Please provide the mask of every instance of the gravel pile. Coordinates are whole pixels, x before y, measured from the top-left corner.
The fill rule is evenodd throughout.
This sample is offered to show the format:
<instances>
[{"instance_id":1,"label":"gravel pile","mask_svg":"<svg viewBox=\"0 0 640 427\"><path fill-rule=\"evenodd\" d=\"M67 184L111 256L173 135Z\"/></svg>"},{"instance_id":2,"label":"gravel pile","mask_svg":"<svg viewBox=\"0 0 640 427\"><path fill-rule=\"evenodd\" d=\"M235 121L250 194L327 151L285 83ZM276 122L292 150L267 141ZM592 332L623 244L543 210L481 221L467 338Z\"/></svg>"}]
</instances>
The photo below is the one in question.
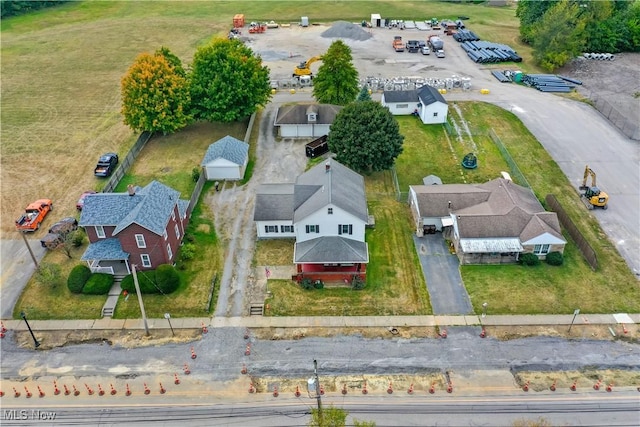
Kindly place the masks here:
<instances>
[{"instance_id":1,"label":"gravel pile","mask_svg":"<svg viewBox=\"0 0 640 427\"><path fill-rule=\"evenodd\" d=\"M323 32L320 36L327 38L332 38L351 39L361 41L367 40L373 36L360 26L346 21L337 21L328 29Z\"/></svg>"}]
</instances>

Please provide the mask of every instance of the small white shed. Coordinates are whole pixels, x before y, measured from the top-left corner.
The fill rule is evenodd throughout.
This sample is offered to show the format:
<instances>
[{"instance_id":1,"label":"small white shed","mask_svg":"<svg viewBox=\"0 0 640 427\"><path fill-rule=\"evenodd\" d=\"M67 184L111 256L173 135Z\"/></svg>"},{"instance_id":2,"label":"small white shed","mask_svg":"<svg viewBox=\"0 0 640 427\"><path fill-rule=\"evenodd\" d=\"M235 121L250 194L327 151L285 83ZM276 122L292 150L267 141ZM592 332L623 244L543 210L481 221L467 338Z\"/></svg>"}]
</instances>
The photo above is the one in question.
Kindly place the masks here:
<instances>
[{"instance_id":1,"label":"small white shed","mask_svg":"<svg viewBox=\"0 0 640 427\"><path fill-rule=\"evenodd\" d=\"M382 105L388 108L393 115L405 115L416 114L424 124L438 124L445 123L447 119L448 109L448 105L446 101L436 88L426 85L419 89L402 91L384 91L381 98Z\"/></svg>"},{"instance_id":2,"label":"small white shed","mask_svg":"<svg viewBox=\"0 0 640 427\"><path fill-rule=\"evenodd\" d=\"M245 171L248 160L249 144L246 143L230 136L225 136L208 147L201 165L203 168L207 180L241 180L244 176Z\"/></svg>"}]
</instances>

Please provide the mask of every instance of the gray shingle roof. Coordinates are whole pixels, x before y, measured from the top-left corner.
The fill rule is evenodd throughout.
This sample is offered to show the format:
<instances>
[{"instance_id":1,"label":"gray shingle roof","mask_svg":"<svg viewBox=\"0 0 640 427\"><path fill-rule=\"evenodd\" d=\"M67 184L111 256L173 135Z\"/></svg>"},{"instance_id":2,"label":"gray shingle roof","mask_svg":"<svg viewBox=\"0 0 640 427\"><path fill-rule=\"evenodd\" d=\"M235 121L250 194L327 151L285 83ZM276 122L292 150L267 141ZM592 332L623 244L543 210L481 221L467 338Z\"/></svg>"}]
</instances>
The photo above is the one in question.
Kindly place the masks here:
<instances>
[{"instance_id":1,"label":"gray shingle roof","mask_svg":"<svg viewBox=\"0 0 640 427\"><path fill-rule=\"evenodd\" d=\"M290 124L309 124L307 114L309 112L313 112L317 113L316 121L311 122L315 124L332 124L336 117L343 107L341 106L329 104L298 104L294 105L288 105L282 106L278 109L274 125L275 126Z\"/></svg>"},{"instance_id":2,"label":"gray shingle roof","mask_svg":"<svg viewBox=\"0 0 640 427\"><path fill-rule=\"evenodd\" d=\"M101 239L94 243L90 243L81 258L81 260L125 260L129 258L129 253L123 251L119 240L115 238L110 238L106 239Z\"/></svg>"},{"instance_id":3,"label":"gray shingle roof","mask_svg":"<svg viewBox=\"0 0 640 427\"><path fill-rule=\"evenodd\" d=\"M437 89L429 85L426 85L417 90L418 97L423 105L428 105L432 104L436 102L440 102L446 104L448 104L444 98Z\"/></svg>"},{"instance_id":4,"label":"gray shingle roof","mask_svg":"<svg viewBox=\"0 0 640 427\"><path fill-rule=\"evenodd\" d=\"M424 185L410 186L415 192L419 210L421 217L441 217L449 215L449 202L451 202L451 210L457 210L476 205L485 201L489 198L490 192L472 185L464 184L445 184L441 185Z\"/></svg>"},{"instance_id":5,"label":"gray shingle roof","mask_svg":"<svg viewBox=\"0 0 640 427\"><path fill-rule=\"evenodd\" d=\"M180 193L167 186L156 181L153 181L143 188L137 187L133 197L127 193L101 193L93 194L87 197L81 214L79 225L84 227L89 226L115 226L113 234L115 235L130 225L135 223L158 235L163 234L172 212L178 202Z\"/></svg>"},{"instance_id":6,"label":"gray shingle roof","mask_svg":"<svg viewBox=\"0 0 640 427\"><path fill-rule=\"evenodd\" d=\"M309 240L300 243L296 243L294 249L294 263L369 263L367 243L336 236L328 236Z\"/></svg>"},{"instance_id":7,"label":"gray shingle roof","mask_svg":"<svg viewBox=\"0 0 640 427\"><path fill-rule=\"evenodd\" d=\"M407 103L411 102L416 103L419 101L418 94L417 90L405 90L403 91L383 91L383 95L384 97L385 103L392 103L407 102Z\"/></svg>"},{"instance_id":8,"label":"gray shingle roof","mask_svg":"<svg viewBox=\"0 0 640 427\"><path fill-rule=\"evenodd\" d=\"M254 221L281 220L293 220L294 204L294 184L261 184L257 191L254 212Z\"/></svg>"},{"instance_id":9,"label":"gray shingle roof","mask_svg":"<svg viewBox=\"0 0 640 427\"><path fill-rule=\"evenodd\" d=\"M228 135L209 145L202 162L200 166L204 166L217 159L222 158L238 165L244 165L248 155L249 148L249 144Z\"/></svg>"}]
</instances>

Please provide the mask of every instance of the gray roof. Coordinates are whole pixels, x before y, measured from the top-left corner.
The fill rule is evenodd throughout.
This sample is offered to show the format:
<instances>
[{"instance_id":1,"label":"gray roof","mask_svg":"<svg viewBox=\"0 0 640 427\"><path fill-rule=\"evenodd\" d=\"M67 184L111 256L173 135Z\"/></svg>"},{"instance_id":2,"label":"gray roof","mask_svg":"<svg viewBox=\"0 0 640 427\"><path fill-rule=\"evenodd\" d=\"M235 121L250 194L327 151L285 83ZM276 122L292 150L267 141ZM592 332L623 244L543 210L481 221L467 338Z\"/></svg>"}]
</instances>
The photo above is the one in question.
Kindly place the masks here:
<instances>
[{"instance_id":1,"label":"gray roof","mask_svg":"<svg viewBox=\"0 0 640 427\"><path fill-rule=\"evenodd\" d=\"M94 243L90 243L81 258L81 260L89 261L92 260L125 260L129 258L129 254L123 250L119 240L115 238L110 238L106 239L101 239Z\"/></svg>"},{"instance_id":2,"label":"gray roof","mask_svg":"<svg viewBox=\"0 0 640 427\"><path fill-rule=\"evenodd\" d=\"M416 91L418 96L423 105L428 105L432 104L436 102L440 102L446 104L448 104L440 92L435 88L426 84Z\"/></svg>"},{"instance_id":3,"label":"gray roof","mask_svg":"<svg viewBox=\"0 0 640 427\"><path fill-rule=\"evenodd\" d=\"M385 102L386 103L413 102L416 103L419 101L418 94L417 90L406 90L402 91L383 91L383 94Z\"/></svg>"},{"instance_id":4,"label":"gray roof","mask_svg":"<svg viewBox=\"0 0 640 427\"><path fill-rule=\"evenodd\" d=\"M341 106L329 104L296 104L282 106L278 109L274 125L275 126L286 124L308 124L308 113L312 112L317 114L316 121L311 122L315 124L332 124L336 117L343 107Z\"/></svg>"},{"instance_id":5,"label":"gray roof","mask_svg":"<svg viewBox=\"0 0 640 427\"><path fill-rule=\"evenodd\" d=\"M297 178L295 187L294 210L294 222L298 222L328 205L333 205L351 214L365 222L368 222L368 215L363 177L345 166L332 159L329 159L325 162L317 165L301 175Z\"/></svg>"},{"instance_id":6,"label":"gray roof","mask_svg":"<svg viewBox=\"0 0 640 427\"><path fill-rule=\"evenodd\" d=\"M294 263L369 263L367 242L362 242L337 236L328 236L309 240L300 243L296 243L294 249Z\"/></svg>"},{"instance_id":7,"label":"gray roof","mask_svg":"<svg viewBox=\"0 0 640 427\"><path fill-rule=\"evenodd\" d=\"M204 166L217 159L222 158L238 165L244 165L245 162L248 156L249 144L228 135L209 145L202 162L200 166Z\"/></svg>"},{"instance_id":8,"label":"gray roof","mask_svg":"<svg viewBox=\"0 0 640 427\"><path fill-rule=\"evenodd\" d=\"M120 193L97 193L86 197L79 223L80 226L115 226L113 236L132 224L135 223L158 235L163 235L172 212L178 202L180 193L165 185L154 180L143 188L135 187L135 194L129 196L128 192Z\"/></svg>"},{"instance_id":9,"label":"gray roof","mask_svg":"<svg viewBox=\"0 0 640 427\"><path fill-rule=\"evenodd\" d=\"M294 184L263 184L258 187L255 204L254 213L254 221L277 220L293 220L294 204Z\"/></svg>"},{"instance_id":10,"label":"gray roof","mask_svg":"<svg viewBox=\"0 0 640 427\"><path fill-rule=\"evenodd\" d=\"M186 214L190 202L189 200L179 199L178 202L178 207L179 215L183 218Z\"/></svg>"},{"instance_id":11,"label":"gray roof","mask_svg":"<svg viewBox=\"0 0 640 427\"><path fill-rule=\"evenodd\" d=\"M416 194L419 212L422 217L441 217L448 216L451 211L476 205L487 200L490 194L488 190L482 189L473 185L463 184L445 184L441 185L424 185L410 186ZM449 202L451 202L451 208L449 208Z\"/></svg>"},{"instance_id":12,"label":"gray roof","mask_svg":"<svg viewBox=\"0 0 640 427\"><path fill-rule=\"evenodd\" d=\"M443 183L441 179L438 176L434 175L429 175L423 178L423 185L442 185Z\"/></svg>"}]
</instances>

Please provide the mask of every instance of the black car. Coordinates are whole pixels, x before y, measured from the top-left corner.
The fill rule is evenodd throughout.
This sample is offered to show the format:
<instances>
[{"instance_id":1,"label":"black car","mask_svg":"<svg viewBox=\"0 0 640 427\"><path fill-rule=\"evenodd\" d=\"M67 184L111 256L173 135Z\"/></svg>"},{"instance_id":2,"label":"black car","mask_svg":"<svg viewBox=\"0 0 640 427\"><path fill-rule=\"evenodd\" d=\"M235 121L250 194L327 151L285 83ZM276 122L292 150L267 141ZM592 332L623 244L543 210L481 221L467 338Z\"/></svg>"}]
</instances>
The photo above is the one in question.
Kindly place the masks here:
<instances>
[{"instance_id":1,"label":"black car","mask_svg":"<svg viewBox=\"0 0 640 427\"><path fill-rule=\"evenodd\" d=\"M408 40L405 47L408 52L414 53L419 51L419 41L417 40Z\"/></svg>"},{"instance_id":2,"label":"black car","mask_svg":"<svg viewBox=\"0 0 640 427\"><path fill-rule=\"evenodd\" d=\"M106 153L99 158L98 162L94 171L95 176L102 177L106 177L110 176L115 169L118 163L118 155L115 153Z\"/></svg>"},{"instance_id":3,"label":"black car","mask_svg":"<svg viewBox=\"0 0 640 427\"><path fill-rule=\"evenodd\" d=\"M77 230L78 226L78 221L72 217L66 217L56 223L48 230L48 234L43 237L40 242L43 248L54 249L64 242L64 238L71 232Z\"/></svg>"}]
</instances>

